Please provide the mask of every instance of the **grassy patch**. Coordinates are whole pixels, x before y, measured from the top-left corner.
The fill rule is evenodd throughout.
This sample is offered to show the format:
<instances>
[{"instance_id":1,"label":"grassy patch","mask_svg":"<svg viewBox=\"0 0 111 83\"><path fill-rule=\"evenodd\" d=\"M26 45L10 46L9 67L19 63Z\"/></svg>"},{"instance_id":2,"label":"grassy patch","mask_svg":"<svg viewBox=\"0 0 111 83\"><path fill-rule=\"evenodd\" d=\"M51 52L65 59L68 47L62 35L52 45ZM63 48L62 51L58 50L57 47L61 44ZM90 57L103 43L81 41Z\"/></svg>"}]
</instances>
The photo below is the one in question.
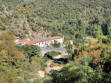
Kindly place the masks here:
<instances>
[{"instance_id":1,"label":"grassy patch","mask_svg":"<svg viewBox=\"0 0 111 83\"><path fill-rule=\"evenodd\" d=\"M60 55L61 53L54 51L50 52L47 53L47 54L53 57Z\"/></svg>"}]
</instances>

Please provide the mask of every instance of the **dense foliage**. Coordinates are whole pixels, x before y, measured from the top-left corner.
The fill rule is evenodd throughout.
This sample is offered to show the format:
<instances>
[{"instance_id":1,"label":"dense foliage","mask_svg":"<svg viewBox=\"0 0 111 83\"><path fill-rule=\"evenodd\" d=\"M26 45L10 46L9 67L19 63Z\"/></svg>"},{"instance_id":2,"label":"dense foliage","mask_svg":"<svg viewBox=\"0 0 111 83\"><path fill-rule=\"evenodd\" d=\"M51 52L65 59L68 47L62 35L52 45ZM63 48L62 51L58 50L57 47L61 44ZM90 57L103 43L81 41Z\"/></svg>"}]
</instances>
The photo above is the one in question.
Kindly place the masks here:
<instances>
[{"instance_id":1,"label":"dense foliage","mask_svg":"<svg viewBox=\"0 0 111 83\"><path fill-rule=\"evenodd\" d=\"M111 9L110 4L111 6L111 1L109 0L86 0L59 0L61 1L55 0L13 0L2 0L0 7L1 9L1 14L2 12L0 19L1 17L0 25L1 23L1 30L9 29L10 27L11 31L13 31L16 36L23 37L27 35L32 35L30 32L31 30L37 32L39 31L37 30L43 29L47 31L47 30L52 32L52 35L62 35L64 34L65 39L71 39L76 40L77 44L83 42L83 37L87 36L91 36L96 37L104 35L108 35L110 34L111 22ZM69 35L71 36L68 36Z\"/></svg>"},{"instance_id":2,"label":"dense foliage","mask_svg":"<svg viewBox=\"0 0 111 83\"><path fill-rule=\"evenodd\" d=\"M22 38L26 37L31 38L36 38L36 35L40 33L39 31L41 30L45 32L50 32L52 36L56 35L60 35L64 36L65 40L65 45L69 55L68 57L70 61L69 62L68 64L63 67L60 71L53 71L45 77L42 79L36 77L37 79L33 82L36 83L111 83L111 0L0 0L0 36L1 34L0 41L0 83L30 83L28 79L32 77L32 72L34 72L34 76L39 70L44 70L45 68L45 64L44 66L45 61L41 56L40 48L37 46L15 46L17 45L13 42L14 40L14 36ZM54 44L55 48L61 46L57 43ZM73 51L75 47L76 49L77 47L77 52ZM74 42L71 44L70 40ZM5 32L9 30L11 32ZM42 34L45 35L45 33Z\"/></svg>"},{"instance_id":3,"label":"dense foliage","mask_svg":"<svg viewBox=\"0 0 111 83\"><path fill-rule=\"evenodd\" d=\"M59 71L52 71L51 75L50 76L54 79L50 80L53 81L50 83L96 83L100 82L101 83L101 81L102 77L100 73L101 73L100 69L94 70L89 66L88 65L90 64L88 64L90 60L90 58L83 57L85 58L82 59L85 59L79 62L80 63L77 62L68 64L68 65L61 70Z\"/></svg>"},{"instance_id":4,"label":"dense foliage","mask_svg":"<svg viewBox=\"0 0 111 83\"><path fill-rule=\"evenodd\" d=\"M22 46L24 47L18 46L20 47L16 46L16 45L14 41L14 35L13 37L12 33L9 32L5 33L7 32L3 33L1 37L0 38L1 43L0 44L0 83L22 83L28 80L30 76L30 74L33 70L33 72L36 71L36 72L40 70L44 70L45 64L44 65L44 60L42 60L41 55L40 48L37 46ZM34 55L35 56L32 56L31 55L33 51ZM29 60L29 56L31 56L30 59Z\"/></svg>"}]
</instances>

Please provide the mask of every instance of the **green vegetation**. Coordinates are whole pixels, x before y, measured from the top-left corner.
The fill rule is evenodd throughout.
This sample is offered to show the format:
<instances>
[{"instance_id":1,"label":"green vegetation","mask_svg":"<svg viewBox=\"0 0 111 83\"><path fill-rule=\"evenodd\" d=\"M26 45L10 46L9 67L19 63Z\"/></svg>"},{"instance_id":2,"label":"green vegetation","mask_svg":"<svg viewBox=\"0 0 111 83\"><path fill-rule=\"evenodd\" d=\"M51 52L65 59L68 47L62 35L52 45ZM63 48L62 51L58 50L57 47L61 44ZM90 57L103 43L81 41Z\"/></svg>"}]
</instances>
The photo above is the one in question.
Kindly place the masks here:
<instances>
[{"instance_id":1,"label":"green vegetation","mask_svg":"<svg viewBox=\"0 0 111 83\"><path fill-rule=\"evenodd\" d=\"M16 48L16 44L14 42L14 35L13 37L12 33L8 32L7 33L3 33L1 37L0 36L1 41L0 48L0 82L3 83L19 83L23 82L22 83L28 80L29 80L30 76L31 76L30 74L33 70L33 72L35 71L44 70L45 67L44 60L42 60L39 47L33 46L27 46L19 47L17 46ZM29 59L28 55L29 57L33 51L34 55L35 56L31 57L32 62L31 60L31 63L29 63Z\"/></svg>"},{"instance_id":2,"label":"green vegetation","mask_svg":"<svg viewBox=\"0 0 111 83\"><path fill-rule=\"evenodd\" d=\"M19 50L23 51L24 54L29 56L26 57L32 56L30 55L40 57L42 56L40 50L41 49L37 46L31 45L32 46L26 45L24 46L16 46L20 49Z\"/></svg>"},{"instance_id":3,"label":"green vegetation","mask_svg":"<svg viewBox=\"0 0 111 83\"><path fill-rule=\"evenodd\" d=\"M54 57L60 55L61 53L54 51L46 53L50 56Z\"/></svg>"},{"instance_id":4,"label":"green vegetation","mask_svg":"<svg viewBox=\"0 0 111 83\"><path fill-rule=\"evenodd\" d=\"M76 43L78 45L83 42L84 42L83 37L90 36L92 36L98 38L99 36L106 35L110 34L111 22L111 9L110 4L111 6L111 2L110 0L104 1L106 0L92 0L94 1L86 0L62 0L60 1L56 0L50 1L52 0L30 0L26 1L22 0L2 0L0 7L1 9L1 13L2 13L0 17L1 18L0 23L3 27L0 29L4 30L6 28L11 29L14 33L16 35L20 37L23 36L23 37L27 34L29 34L30 35L28 30L32 30L33 32L37 32L38 30L43 29L46 31L51 31L52 33L52 35L64 35L64 36L66 40L73 39ZM4 12L9 12L7 13ZM7 15L8 13L8 17ZM22 23L21 21L22 19ZM68 36L69 35L71 36Z\"/></svg>"},{"instance_id":5,"label":"green vegetation","mask_svg":"<svg viewBox=\"0 0 111 83\"><path fill-rule=\"evenodd\" d=\"M61 54L61 53L55 51L51 51L51 52L46 53L43 58L46 63L49 59L47 56L47 55L53 57L53 58Z\"/></svg>"},{"instance_id":6,"label":"green vegetation","mask_svg":"<svg viewBox=\"0 0 111 83\"><path fill-rule=\"evenodd\" d=\"M57 48L61 47L61 44L56 41L55 41L53 45L52 46L56 48Z\"/></svg>"},{"instance_id":7,"label":"green vegetation","mask_svg":"<svg viewBox=\"0 0 111 83\"><path fill-rule=\"evenodd\" d=\"M73 66L72 63L69 64L60 71L52 71L51 75L49 75L53 78L52 79L50 83L96 83L101 82L102 77L100 73L102 72L98 69L97 70L93 70L89 65L88 67L89 63L88 65L89 62L87 62L91 60L89 59L91 58L85 57L78 63L78 62L73 63Z\"/></svg>"},{"instance_id":8,"label":"green vegetation","mask_svg":"<svg viewBox=\"0 0 111 83\"><path fill-rule=\"evenodd\" d=\"M65 66L59 71L53 71L49 73L51 74L45 74L44 78L35 77L38 79L35 79L34 83L89 83L111 83L111 0L0 0L0 55L0 83L30 83L29 79L34 78L32 73L33 71L34 75L38 72L37 71L41 70L45 71L46 66L45 63L46 61L41 56L40 48L37 46L15 46L17 45L13 42L15 36L18 37L22 38L27 37L36 38L36 35L40 33L38 32L41 30L45 32L51 32L50 36L51 35L53 36L57 35L64 36L65 42L64 42L69 55L68 57L70 61L67 65L63 65ZM57 47L61 46L59 45L61 44L56 43L52 46ZM59 53L51 52L53 53L48 53L51 55L56 55ZM74 49L72 48L77 48L77 52L72 50ZM72 40L73 44L70 43L70 40ZM9 31L11 32L6 32Z\"/></svg>"}]
</instances>

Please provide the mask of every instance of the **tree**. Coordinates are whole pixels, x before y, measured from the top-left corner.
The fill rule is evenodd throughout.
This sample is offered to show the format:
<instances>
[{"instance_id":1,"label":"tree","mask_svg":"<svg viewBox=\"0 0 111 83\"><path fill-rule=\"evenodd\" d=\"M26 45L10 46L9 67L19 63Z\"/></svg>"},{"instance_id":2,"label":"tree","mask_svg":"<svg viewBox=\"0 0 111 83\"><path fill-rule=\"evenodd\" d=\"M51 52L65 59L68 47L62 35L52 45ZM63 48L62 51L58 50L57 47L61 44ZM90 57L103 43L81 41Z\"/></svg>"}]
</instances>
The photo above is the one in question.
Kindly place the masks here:
<instances>
[{"instance_id":1,"label":"tree","mask_svg":"<svg viewBox=\"0 0 111 83\"><path fill-rule=\"evenodd\" d=\"M91 57L84 56L81 60L80 62L70 63L61 70L59 71L52 71L50 76L52 77L52 82L50 83L90 83L101 82L102 77L100 71L95 71L89 66L88 65L91 59L89 58Z\"/></svg>"},{"instance_id":2,"label":"tree","mask_svg":"<svg viewBox=\"0 0 111 83\"><path fill-rule=\"evenodd\" d=\"M41 58L42 56L40 48L37 46L33 45L29 46L31 45L27 45L23 46L17 46L19 50L20 49L22 52L23 50L23 53L27 56L25 57L29 59L29 63L30 62L33 60L31 58L35 56Z\"/></svg>"},{"instance_id":3,"label":"tree","mask_svg":"<svg viewBox=\"0 0 111 83\"><path fill-rule=\"evenodd\" d=\"M4 33L3 33L1 37L1 43L2 41L1 46L0 50L1 48L0 53L1 54L3 59L4 59L4 63L8 65L7 66L11 65L15 65L18 66L20 62L20 61L24 60L24 55L15 47L16 45L14 42L14 37L11 33L8 32Z\"/></svg>"},{"instance_id":4,"label":"tree","mask_svg":"<svg viewBox=\"0 0 111 83\"><path fill-rule=\"evenodd\" d=\"M56 48L59 48L61 45L59 42L55 41L54 42L53 46Z\"/></svg>"},{"instance_id":5,"label":"tree","mask_svg":"<svg viewBox=\"0 0 111 83\"><path fill-rule=\"evenodd\" d=\"M10 33L10 32L6 32L2 34L1 38L0 53L0 82L3 83L15 83L16 81L16 83L20 82L17 78L17 74L20 70L21 67L23 63L22 63L24 60L24 55L21 53L23 52L21 52L16 48L16 44L14 42L14 38L13 34Z\"/></svg>"},{"instance_id":6,"label":"tree","mask_svg":"<svg viewBox=\"0 0 111 83\"><path fill-rule=\"evenodd\" d=\"M103 35L109 35L109 29L107 24L105 23L102 24L102 29Z\"/></svg>"}]
</instances>

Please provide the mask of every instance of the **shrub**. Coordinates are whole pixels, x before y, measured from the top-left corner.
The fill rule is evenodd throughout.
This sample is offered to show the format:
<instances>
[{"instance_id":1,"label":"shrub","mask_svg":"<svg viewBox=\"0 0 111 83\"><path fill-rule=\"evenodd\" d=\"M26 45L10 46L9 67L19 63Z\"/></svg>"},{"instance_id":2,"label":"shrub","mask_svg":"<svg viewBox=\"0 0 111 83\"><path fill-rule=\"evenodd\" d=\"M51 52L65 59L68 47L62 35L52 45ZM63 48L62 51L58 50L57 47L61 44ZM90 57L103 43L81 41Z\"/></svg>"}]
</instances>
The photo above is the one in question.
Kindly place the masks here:
<instances>
[{"instance_id":1,"label":"shrub","mask_svg":"<svg viewBox=\"0 0 111 83\"><path fill-rule=\"evenodd\" d=\"M58 42L56 40L52 46L56 48L58 48L62 45Z\"/></svg>"},{"instance_id":2,"label":"shrub","mask_svg":"<svg viewBox=\"0 0 111 83\"><path fill-rule=\"evenodd\" d=\"M50 56L54 56L52 57L57 56L60 54L61 54L61 53L54 51L46 53Z\"/></svg>"},{"instance_id":3,"label":"shrub","mask_svg":"<svg viewBox=\"0 0 111 83\"><path fill-rule=\"evenodd\" d=\"M6 27L4 26L0 26L0 30L6 30Z\"/></svg>"}]
</instances>

